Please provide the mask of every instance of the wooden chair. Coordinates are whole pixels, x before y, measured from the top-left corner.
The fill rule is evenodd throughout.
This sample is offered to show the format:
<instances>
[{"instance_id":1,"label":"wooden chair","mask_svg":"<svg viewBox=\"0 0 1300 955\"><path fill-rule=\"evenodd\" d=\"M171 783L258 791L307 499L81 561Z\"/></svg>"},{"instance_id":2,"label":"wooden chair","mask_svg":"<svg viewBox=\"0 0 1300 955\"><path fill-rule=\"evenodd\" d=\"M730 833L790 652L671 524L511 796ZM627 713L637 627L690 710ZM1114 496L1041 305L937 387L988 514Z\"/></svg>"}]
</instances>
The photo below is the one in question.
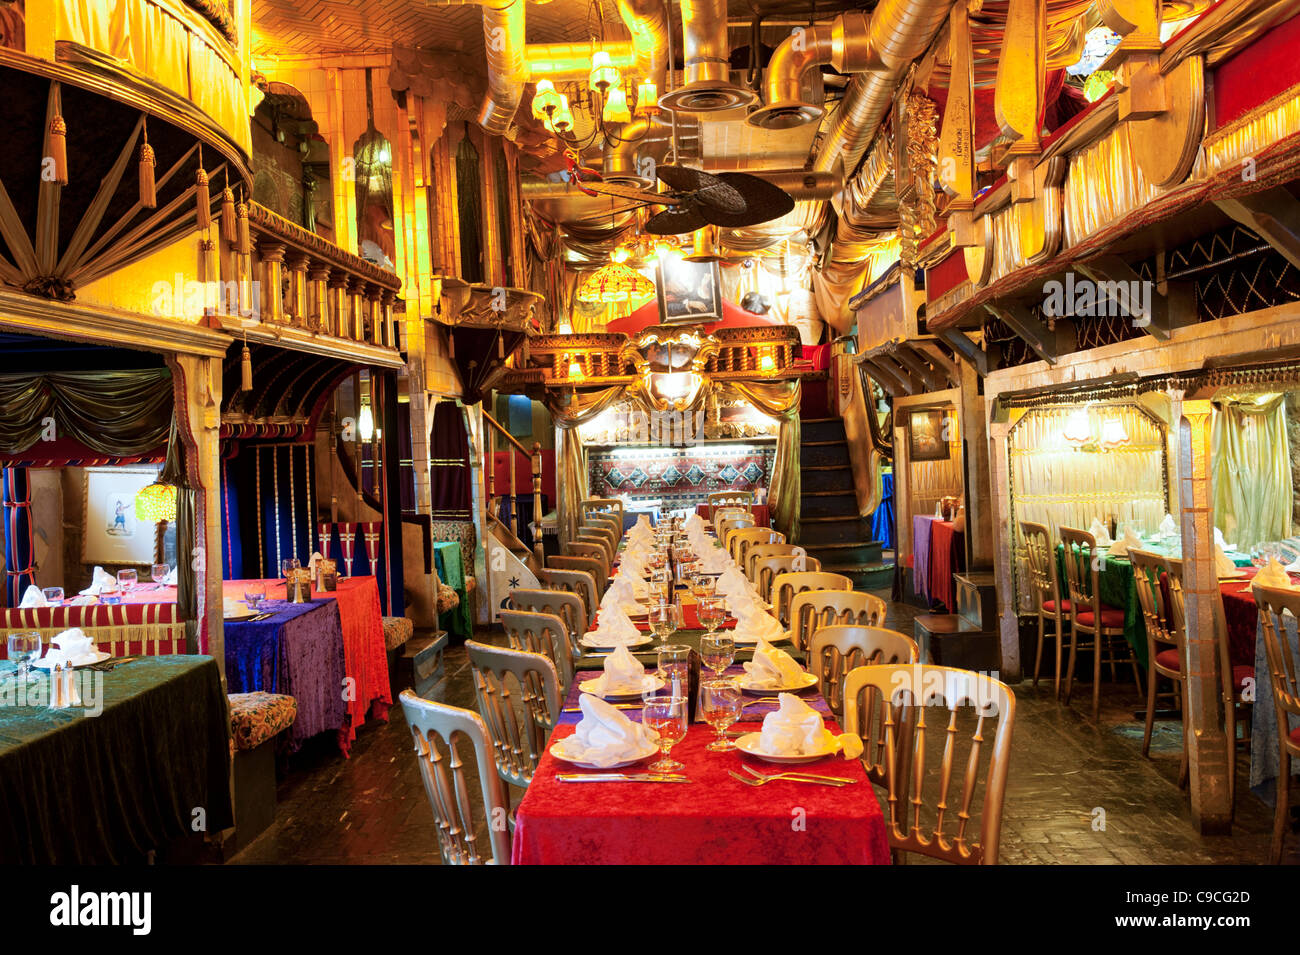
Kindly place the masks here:
<instances>
[{"instance_id":1,"label":"wooden chair","mask_svg":"<svg viewBox=\"0 0 1300 955\"><path fill-rule=\"evenodd\" d=\"M578 529L578 537L595 537L607 542L611 559L616 552L619 538L608 523L602 522L582 524Z\"/></svg>"},{"instance_id":2,"label":"wooden chair","mask_svg":"<svg viewBox=\"0 0 1300 955\"><path fill-rule=\"evenodd\" d=\"M588 556L556 555L547 558L548 567L553 569L571 571L580 571L586 573L591 579L594 592L591 607L597 606L604 593L607 584L608 576L603 567L603 561Z\"/></svg>"},{"instance_id":3,"label":"wooden chair","mask_svg":"<svg viewBox=\"0 0 1300 955\"><path fill-rule=\"evenodd\" d=\"M736 520L747 523L752 526L754 522L752 513L748 508L730 507L713 509L711 521L716 536L721 540L723 536L722 527L723 522L730 520Z\"/></svg>"},{"instance_id":4,"label":"wooden chair","mask_svg":"<svg viewBox=\"0 0 1300 955\"><path fill-rule=\"evenodd\" d=\"M506 783L525 788L530 784L550 734L558 720L561 702L557 671L550 660L543 655L468 641L465 646L469 656L479 712L486 724L495 753L498 774ZM510 676L516 689L512 691Z\"/></svg>"},{"instance_id":5,"label":"wooden chair","mask_svg":"<svg viewBox=\"0 0 1300 955\"><path fill-rule=\"evenodd\" d=\"M591 574L582 570L571 570L563 568L545 568L539 571L540 580L550 589L575 594L582 602L586 622L585 626L588 631L594 627L599 603L595 581Z\"/></svg>"},{"instance_id":6,"label":"wooden chair","mask_svg":"<svg viewBox=\"0 0 1300 955\"><path fill-rule=\"evenodd\" d=\"M597 562L598 566L597 580L602 582L608 580L610 569L610 561L605 551L603 543L592 541L574 540L565 545L566 556L588 558Z\"/></svg>"},{"instance_id":7,"label":"wooden chair","mask_svg":"<svg viewBox=\"0 0 1300 955\"><path fill-rule=\"evenodd\" d=\"M1186 783L1188 771L1188 713L1185 682L1186 664L1186 635L1180 613L1176 619L1162 592L1160 582L1162 575L1167 578L1164 556L1141 550L1130 550L1129 555L1135 579L1136 589L1145 624L1148 654L1146 710L1142 754L1148 757L1157 703L1157 679L1162 676L1172 682L1174 699L1182 715L1183 725L1183 745L1179 777L1180 787Z\"/></svg>"},{"instance_id":8,"label":"wooden chair","mask_svg":"<svg viewBox=\"0 0 1300 955\"><path fill-rule=\"evenodd\" d=\"M1038 637L1032 684L1037 687L1042 659L1045 636L1052 636L1056 646L1055 677L1055 692L1059 697L1066 627L1070 618L1070 602L1062 599L1056 552L1051 543L1051 535L1046 525L1020 520L1019 525L1024 543L1031 594L1033 598L1037 620ZM1046 633L1046 625L1050 622L1053 628L1050 634Z\"/></svg>"},{"instance_id":9,"label":"wooden chair","mask_svg":"<svg viewBox=\"0 0 1300 955\"><path fill-rule=\"evenodd\" d=\"M790 628L791 603L795 595L808 591L819 590L852 590L852 579L839 574L820 572L820 563L811 558L804 558L807 565L817 564L817 569L811 569L800 572L783 572L774 577L771 587L771 597L767 598L774 608L777 619L785 627ZM791 558L792 563L799 558Z\"/></svg>"},{"instance_id":10,"label":"wooden chair","mask_svg":"<svg viewBox=\"0 0 1300 955\"><path fill-rule=\"evenodd\" d=\"M574 658L564 621L553 614L519 611L502 610L499 615L509 646L515 650L541 654L548 658L557 669L561 692L567 692L574 675L573 663Z\"/></svg>"},{"instance_id":11,"label":"wooden chair","mask_svg":"<svg viewBox=\"0 0 1300 955\"><path fill-rule=\"evenodd\" d=\"M599 546L601 554L607 565L612 566L616 551L616 544L610 541L603 531L599 531L593 528L585 527L579 529L574 543L590 543Z\"/></svg>"},{"instance_id":12,"label":"wooden chair","mask_svg":"<svg viewBox=\"0 0 1300 955\"><path fill-rule=\"evenodd\" d=\"M769 528L752 527L739 529L732 531L726 543L729 554L739 567L744 567L745 558L752 544L769 544L783 541L783 536Z\"/></svg>"},{"instance_id":13,"label":"wooden chair","mask_svg":"<svg viewBox=\"0 0 1300 955\"><path fill-rule=\"evenodd\" d=\"M712 492L707 497L711 516L715 509L723 507L742 507L752 512L754 501L754 492L735 491Z\"/></svg>"},{"instance_id":14,"label":"wooden chair","mask_svg":"<svg viewBox=\"0 0 1300 955\"><path fill-rule=\"evenodd\" d=\"M1121 609L1101 604L1099 580L1101 562L1093 535L1086 531L1062 526L1059 531L1064 545L1064 561L1069 594L1072 636L1066 683L1065 703L1070 703L1078 649L1089 650L1093 653L1093 682L1092 717L1095 722L1099 717L1101 664L1108 661L1114 680L1116 661L1120 659L1119 653L1126 650L1139 693L1142 689L1136 658L1124 637L1125 612Z\"/></svg>"},{"instance_id":15,"label":"wooden chair","mask_svg":"<svg viewBox=\"0 0 1300 955\"><path fill-rule=\"evenodd\" d=\"M489 732L482 718L473 711L421 698L409 689L402 692L399 697L406 721L411 729L423 782L434 816L442 859L445 864L510 864L511 852L508 828L494 824L499 814L508 816L509 808L505 787L497 771ZM482 823L478 827L472 810L466 764L460 749L466 741L472 750L477 768L484 811ZM486 829L489 844L481 849L478 835Z\"/></svg>"},{"instance_id":16,"label":"wooden chair","mask_svg":"<svg viewBox=\"0 0 1300 955\"><path fill-rule=\"evenodd\" d=\"M844 678L845 725L854 728L864 725L861 701L865 691L870 690L869 699L887 700L893 705L882 708L880 740L868 753L879 757L887 792L889 842L894 852L913 852L958 864L996 865L1015 711L1015 696L1007 685L972 671L920 664L907 667L882 665L857 667ZM932 734L927 716L931 706L942 706L949 712ZM937 764L927 762L928 749L936 736L943 742ZM993 742L985 760L985 743L990 720L996 720ZM959 800L950 803L949 793L954 776L959 777ZM983 783L982 803L975 797ZM968 733L961 726L973 721Z\"/></svg>"},{"instance_id":17,"label":"wooden chair","mask_svg":"<svg viewBox=\"0 0 1300 955\"><path fill-rule=\"evenodd\" d=\"M624 520L624 506L622 500L615 498L592 498L582 500L580 506L583 522L586 522L588 515L596 513L607 513L612 514L617 518L619 531L621 536Z\"/></svg>"},{"instance_id":18,"label":"wooden chair","mask_svg":"<svg viewBox=\"0 0 1300 955\"><path fill-rule=\"evenodd\" d=\"M794 595L790 605L790 639L796 649L805 650L810 647L813 634L823 626L850 625L874 627L883 627L886 610L886 603L875 595L849 590L810 590Z\"/></svg>"},{"instance_id":19,"label":"wooden chair","mask_svg":"<svg viewBox=\"0 0 1300 955\"><path fill-rule=\"evenodd\" d=\"M782 573L820 571L820 561L800 554L783 554L759 559L755 563L755 573L754 584L763 600L774 604L774 579Z\"/></svg>"},{"instance_id":20,"label":"wooden chair","mask_svg":"<svg viewBox=\"0 0 1300 955\"><path fill-rule=\"evenodd\" d=\"M717 538L725 547L731 533L737 530L746 529L750 529L755 526L752 518L725 518L718 523L717 530Z\"/></svg>"},{"instance_id":21,"label":"wooden chair","mask_svg":"<svg viewBox=\"0 0 1300 955\"><path fill-rule=\"evenodd\" d=\"M758 560L768 557L793 555L797 545L782 542L767 544L754 544L748 549L742 569L748 579L753 583L757 584L757 572L754 567Z\"/></svg>"},{"instance_id":22,"label":"wooden chair","mask_svg":"<svg viewBox=\"0 0 1300 955\"><path fill-rule=\"evenodd\" d=\"M607 512L594 511L583 514L583 525L602 526L611 531L615 538L616 542L622 538L624 531L620 520L616 514Z\"/></svg>"},{"instance_id":23,"label":"wooden chair","mask_svg":"<svg viewBox=\"0 0 1300 955\"><path fill-rule=\"evenodd\" d=\"M560 618L564 623L568 634L571 653L575 661L580 654L579 641L589 628L583 599L574 592L555 589L515 589L510 591L511 609L530 612L550 614Z\"/></svg>"},{"instance_id":24,"label":"wooden chair","mask_svg":"<svg viewBox=\"0 0 1300 955\"><path fill-rule=\"evenodd\" d=\"M1277 865L1281 860L1284 840L1290 814L1291 763L1293 758L1300 757L1300 727L1292 728L1291 717L1300 718L1300 677L1283 616L1287 611L1295 618L1300 619L1300 593L1296 590L1255 587L1254 595L1262 626L1270 682L1275 710L1279 755L1273 835L1270 862Z\"/></svg>"},{"instance_id":25,"label":"wooden chair","mask_svg":"<svg viewBox=\"0 0 1300 955\"><path fill-rule=\"evenodd\" d=\"M856 667L881 664L914 664L919 662L919 650L915 640L901 633L883 628L851 625L831 625L819 629L813 636L809 651L808 668L818 679L818 688L838 721L844 716L843 680L846 674Z\"/></svg>"}]
</instances>

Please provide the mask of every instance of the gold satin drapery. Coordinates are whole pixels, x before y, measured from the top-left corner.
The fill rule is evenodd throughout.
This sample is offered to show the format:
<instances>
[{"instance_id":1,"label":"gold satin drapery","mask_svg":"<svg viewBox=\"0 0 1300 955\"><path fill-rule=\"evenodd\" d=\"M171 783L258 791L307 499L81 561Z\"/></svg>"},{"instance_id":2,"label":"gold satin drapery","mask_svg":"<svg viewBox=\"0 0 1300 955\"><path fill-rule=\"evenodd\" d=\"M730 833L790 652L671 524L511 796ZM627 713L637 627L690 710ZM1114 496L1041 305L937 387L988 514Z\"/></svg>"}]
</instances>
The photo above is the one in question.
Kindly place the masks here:
<instances>
[{"instance_id":1,"label":"gold satin drapery","mask_svg":"<svg viewBox=\"0 0 1300 955\"><path fill-rule=\"evenodd\" d=\"M1279 540L1290 536L1292 527L1293 487L1286 422L1286 394L1277 394L1258 401L1252 398L1216 401L1212 435L1212 469L1215 524L1222 530L1227 540L1244 550L1261 542Z\"/></svg>"},{"instance_id":2,"label":"gold satin drapery","mask_svg":"<svg viewBox=\"0 0 1300 955\"><path fill-rule=\"evenodd\" d=\"M783 381L729 382L721 386L724 397L729 390L746 401L763 414L780 420L775 460L769 488L768 503L772 526L786 535L787 540L797 540L800 520L801 473L800 464L801 428L799 414L802 382L796 379Z\"/></svg>"},{"instance_id":3,"label":"gold satin drapery","mask_svg":"<svg viewBox=\"0 0 1300 955\"><path fill-rule=\"evenodd\" d=\"M577 529L581 520L581 503L588 495L587 458L579 430L580 426L592 420L623 397L626 388L620 385L594 392L569 394L561 398L548 392L546 405L558 429L557 454L557 520L561 546L566 545L577 537Z\"/></svg>"}]
</instances>

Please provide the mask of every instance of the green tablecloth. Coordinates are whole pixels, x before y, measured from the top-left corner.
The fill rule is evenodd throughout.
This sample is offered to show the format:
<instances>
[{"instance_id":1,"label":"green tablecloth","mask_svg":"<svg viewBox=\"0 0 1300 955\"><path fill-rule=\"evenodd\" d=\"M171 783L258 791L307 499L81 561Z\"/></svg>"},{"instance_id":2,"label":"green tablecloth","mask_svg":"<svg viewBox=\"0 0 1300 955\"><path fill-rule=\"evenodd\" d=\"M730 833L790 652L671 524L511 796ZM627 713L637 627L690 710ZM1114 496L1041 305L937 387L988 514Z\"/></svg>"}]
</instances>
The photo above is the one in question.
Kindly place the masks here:
<instances>
[{"instance_id":1,"label":"green tablecloth","mask_svg":"<svg viewBox=\"0 0 1300 955\"><path fill-rule=\"evenodd\" d=\"M473 618L466 588L466 577L462 563L461 545L457 542L435 542L433 545L436 571L440 581L455 590L460 599L458 607L441 615L439 621L439 626L462 643L473 635Z\"/></svg>"},{"instance_id":2,"label":"green tablecloth","mask_svg":"<svg viewBox=\"0 0 1300 955\"><path fill-rule=\"evenodd\" d=\"M229 727L226 701L215 660L208 655L144 657L105 673L77 671L96 681L103 709L97 717L85 708L53 709L20 695L9 663L0 679L0 862L38 864L114 864L142 862L147 852L191 833L200 809L207 832L217 832L233 824L229 785ZM41 674L43 695L35 699L47 703L49 677Z\"/></svg>"}]
</instances>

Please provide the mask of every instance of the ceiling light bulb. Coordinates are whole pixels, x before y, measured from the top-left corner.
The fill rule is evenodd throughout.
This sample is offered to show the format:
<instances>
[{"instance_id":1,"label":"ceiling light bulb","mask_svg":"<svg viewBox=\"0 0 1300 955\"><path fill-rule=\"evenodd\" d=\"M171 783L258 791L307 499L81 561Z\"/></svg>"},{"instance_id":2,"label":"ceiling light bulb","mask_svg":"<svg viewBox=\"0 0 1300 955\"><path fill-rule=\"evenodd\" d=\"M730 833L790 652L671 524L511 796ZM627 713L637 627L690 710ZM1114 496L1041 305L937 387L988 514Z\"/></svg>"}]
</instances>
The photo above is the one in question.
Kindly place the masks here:
<instances>
[{"instance_id":1,"label":"ceiling light bulb","mask_svg":"<svg viewBox=\"0 0 1300 955\"><path fill-rule=\"evenodd\" d=\"M592 66L589 76L590 87L594 90L602 93L606 90L617 85L619 81L619 70L613 66L611 57L608 52L601 50L594 53L592 59Z\"/></svg>"},{"instance_id":2,"label":"ceiling light bulb","mask_svg":"<svg viewBox=\"0 0 1300 955\"><path fill-rule=\"evenodd\" d=\"M626 95L620 86L614 86L608 91L603 113L604 121L608 123L625 123L630 122L632 118L627 105Z\"/></svg>"}]
</instances>

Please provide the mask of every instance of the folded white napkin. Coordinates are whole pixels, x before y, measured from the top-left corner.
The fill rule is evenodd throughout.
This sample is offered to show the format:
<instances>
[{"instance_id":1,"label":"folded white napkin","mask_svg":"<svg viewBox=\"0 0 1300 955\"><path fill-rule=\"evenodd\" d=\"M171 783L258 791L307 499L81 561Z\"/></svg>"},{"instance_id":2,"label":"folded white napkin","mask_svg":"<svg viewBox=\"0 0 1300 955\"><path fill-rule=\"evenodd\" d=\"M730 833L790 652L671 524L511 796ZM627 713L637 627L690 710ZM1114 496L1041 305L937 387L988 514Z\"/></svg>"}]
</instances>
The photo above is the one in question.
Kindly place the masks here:
<instances>
[{"instance_id":1,"label":"folded white napkin","mask_svg":"<svg viewBox=\"0 0 1300 955\"><path fill-rule=\"evenodd\" d=\"M645 672L644 666L632 656L626 645L620 645L615 651L607 655L603 662L603 673L597 680L593 692L599 696L618 694L639 693L644 682Z\"/></svg>"},{"instance_id":2,"label":"folded white napkin","mask_svg":"<svg viewBox=\"0 0 1300 955\"><path fill-rule=\"evenodd\" d=\"M1252 582L1253 586L1276 588L1294 589L1289 577L1280 561L1274 557L1270 557L1268 563L1259 570Z\"/></svg>"},{"instance_id":3,"label":"folded white napkin","mask_svg":"<svg viewBox=\"0 0 1300 955\"><path fill-rule=\"evenodd\" d=\"M780 639L785 633L776 619L756 604L752 603L743 609L732 611L737 621L734 635L736 642L747 643L752 642L766 644Z\"/></svg>"},{"instance_id":4,"label":"folded white napkin","mask_svg":"<svg viewBox=\"0 0 1300 955\"><path fill-rule=\"evenodd\" d=\"M1123 538L1110 546L1109 555L1113 557L1120 557L1127 556L1130 549L1141 549L1143 545L1141 539L1132 528L1126 528Z\"/></svg>"},{"instance_id":5,"label":"folded white napkin","mask_svg":"<svg viewBox=\"0 0 1300 955\"><path fill-rule=\"evenodd\" d=\"M308 569L313 581L315 580L317 572L317 564L323 559L323 555L319 552L313 552L309 560Z\"/></svg>"},{"instance_id":6,"label":"folded white napkin","mask_svg":"<svg viewBox=\"0 0 1300 955\"><path fill-rule=\"evenodd\" d=\"M164 586L178 586L177 576L178 572L178 567L172 567L162 582Z\"/></svg>"},{"instance_id":7,"label":"folded white napkin","mask_svg":"<svg viewBox=\"0 0 1300 955\"><path fill-rule=\"evenodd\" d=\"M863 750L861 739L855 734L849 733L837 737L824 727L821 715L801 699L791 694L782 693L778 697L779 709L764 716L759 746L762 752L770 755L793 756L818 753L839 747L848 759L858 758Z\"/></svg>"},{"instance_id":8,"label":"folded white napkin","mask_svg":"<svg viewBox=\"0 0 1300 955\"><path fill-rule=\"evenodd\" d=\"M104 571L101 566L95 566L93 573L91 586L81 591L81 595L97 596L101 594L115 592L117 588L117 582L115 578Z\"/></svg>"},{"instance_id":9,"label":"folded white napkin","mask_svg":"<svg viewBox=\"0 0 1300 955\"><path fill-rule=\"evenodd\" d=\"M722 548L706 547L701 549L700 556L701 565L706 573L715 574L720 574L729 569L734 567L734 563Z\"/></svg>"},{"instance_id":10,"label":"folded white napkin","mask_svg":"<svg viewBox=\"0 0 1300 955\"><path fill-rule=\"evenodd\" d=\"M752 660L743 664L750 686L757 688L772 688L796 685L803 680L804 672L798 663L787 653L774 647L765 640L760 639L755 648Z\"/></svg>"},{"instance_id":11,"label":"folded white napkin","mask_svg":"<svg viewBox=\"0 0 1300 955\"><path fill-rule=\"evenodd\" d=\"M1215 560L1216 576L1221 577L1237 576L1238 571L1235 564L1226 554L1222 546L1216 543L1214 548L1215 552Z\"/></svg>"},{"instance_id":12,"label":"folded white napkin","mask_svg":"<svg viewBox=\"0 0 1300 955\"><path fill-rule=\"evenodd\" d=\"M616 608L626 615L639 614L645 613L645 607L635 599L634 592L630 580L620 580L616 577L616 582L610 585L600 603L601 612L611 611Z\"/></svg>"},{"instance_id":13,"label":"folded white napkin","mask_svg":"<svg viewBox=\"0 0 1300 955\"><path fill-rule=\"evenodd\" d=\"M1213 531L1215 543L1224 550L1236 550L1236 545L1226 543L1223 532L1216 526Z\"/></svg>"},{"instance_id":14,"label":"folded white napkin","mask_svg":"<svg viewBox=\"0 0 1300 955\"><path fill-rule=\"evenodd\" d=\"M633 643L643 637L620 607L616 606L611 608L601 610L597 628L588 635L588 643L599 645L616 645Z\"/></svg>"},{"instance_id":15,"label":"folded white napkin","mask_svg":"<svg viewBox=\"0 0 1300 955\"><path fill-rule=\"evenodd\" d=\"M41 608L50 606L42 590L34 585L29 585L23 595L19 605L19 609Z\"/></svg>"},{"instance_id":16,"label":"folded white napkin","mask_svg":"<svg viewBox=\"0 0 1300 955\"><path fill-rule=\"evenodd\" d=\"M637 756L658 740L658 734L641 724L632 722L618 710L599 698L590 694L582 694L578 703L583 714L574 734L561 742L564 757L604 768Z\"/></svg>"},{"instance_id":17,"label":"folded white napkin","mask_svg":"<svg viewBox=\"0 0 1300 955\"><path fill-rule=\"evenodd\" d=\"M717 585L717 591L731 598L750 594L751 586L746 577L732 564L720 576Z\"/></svg>"},{"instance_id":18,"label":"folded white napkin","mask_svg":"<svg viewBox=\"0 0 1300 955\"><path fill-rule=\"evenodd\" d=\"M52 645L45 655L50 667L58 665L70 665L77 666L95 662L97 655L94 643L80 628L73 628L59 634L51 640Z\"/></svg>"},{"instance_id":19,"label":"folded white napkin","mask_svg":"<svg viewBox=\"0 0 1300 955\"><path fill-rule=\"evenodd\" d=\"M1093 536L1097 545L1102 546L1111 544L1111 539L1108 530L1099 519L1094 518L1090 524L1089 531Z\"/></svg>"},{"instance_id":20,"label":"folded white napkin","mask_svg":"<svg viewBox=\"0 0 1300 955\"><path fill-rule=\"evenodd\" d=\"M1177 536L1179 532L1178 524L1172 514L1167 513L1159 525L1159 534L1162 536Z\"/></svg>"}]
</instances>

